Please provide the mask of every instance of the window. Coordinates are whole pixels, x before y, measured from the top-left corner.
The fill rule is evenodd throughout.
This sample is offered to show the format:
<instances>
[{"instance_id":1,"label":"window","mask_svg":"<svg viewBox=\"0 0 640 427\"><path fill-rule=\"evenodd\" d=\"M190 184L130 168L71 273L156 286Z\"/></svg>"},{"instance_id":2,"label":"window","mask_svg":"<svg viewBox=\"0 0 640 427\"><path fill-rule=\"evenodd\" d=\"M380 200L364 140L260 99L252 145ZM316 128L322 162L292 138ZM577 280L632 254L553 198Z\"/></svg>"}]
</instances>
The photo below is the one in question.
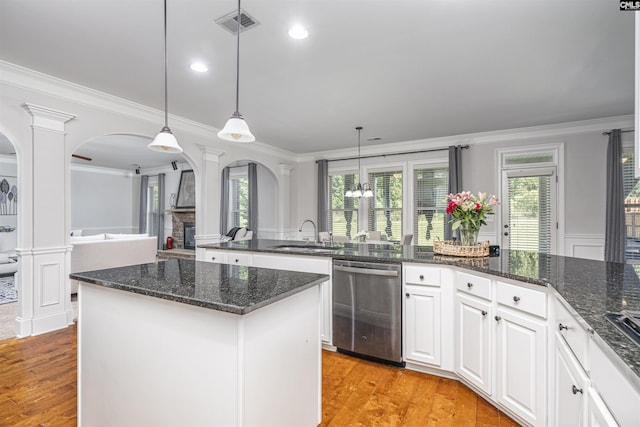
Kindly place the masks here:
<instances>
[{"instance_id":1,"label":"window","mask_svg":"<svg viewBox=\"0 0 640 427\"><path fill-rule=\"evenodd\" d=\"M248 223L248 179L245 168L245 175L233 174L229 179L229 184L230 188L229 195L230 199L229 208L229 219L228 223L230 227L247 227Z\"/></svg>"},{"instance_id":2,"label":"window","mask_svg":"<svg viewBox=\"0 0 640 427\"><path fill-rule=\"evenodd\" d=\"M379 231L385 233L390 241L393 239L398 240L402 238L403 228L403 174L401 169L396 171L378 172L369 173L369 184L375 196L369 199L368 222L368 229L372 231Z\"/></svg>"},{"instance_id":3,"label":"window","mask_svg":"<svg viewBox=\"0 0 640 427\"><path fill-rule=\"evenodd\" d=\"M147 228L146 233L150 236L157 236L158 232L159 214L159 207L158 184L157 177L150 177L147 189Z\"/></svg>"},{"instance_id":4,"label":"window","mask_svg":"<svg viewBox=\"0 0 640 427\"><path fill-rule=\"evenodd\" d=\"M432 246L434 239L438 238L444 241L444 229L446 221L446 217L445 210L447 205L446 198L448 194L448 167L435 167L433 168L422 168L414 170L414 199L413 224L414 242L418 245L427 245Z\"/></svg>"},{"instance_id":5,"label":"window","mask_svg":"<svg viewBox=\"0 0 640 427\"><path fill-rule=\"evenodd\" d=\"M345 197L345 193L347 189L352 188L358 179L358 175L353 173L330 173L329 174L330 187L329 194L329 228L334 236L345 236L350 239L357 233L358 207L359 198Z\"/></svg>"},{"instance_id":6,"label":"window","mask_svg":"<svg viewBox=\"0 0 640 427\"><path fill-rule=\"evenodd\" d=\"M640 186L634 174L635 168L635 161L633 147L624 147L622 155L623 169L623 185L624 191L626 242L625 253L625 260L640 260Z\"/></svg>"}]
</instances>

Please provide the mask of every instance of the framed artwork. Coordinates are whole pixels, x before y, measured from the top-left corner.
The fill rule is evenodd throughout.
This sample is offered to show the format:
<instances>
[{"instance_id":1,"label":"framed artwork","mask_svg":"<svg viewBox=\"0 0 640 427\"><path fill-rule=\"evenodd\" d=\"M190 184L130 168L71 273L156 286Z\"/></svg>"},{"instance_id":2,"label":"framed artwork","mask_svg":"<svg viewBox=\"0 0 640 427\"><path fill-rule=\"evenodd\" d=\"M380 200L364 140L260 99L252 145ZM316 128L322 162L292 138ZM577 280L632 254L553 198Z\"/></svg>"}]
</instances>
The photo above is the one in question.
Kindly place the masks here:
<instances>
[{"instance_id":1,"label":"framed artwork","mask_svg":"<svg viewBox=\"0 0 640 427\"><path fill-rule=\"evenodd\" d=\"M10 176L0 176L0 215L16 215L17 213L18 192L17 183L17 178Z\"/></svg>"},{"instance_id":2,"label":"framed artwork","mask_svg":"<svg viewBox=\"0 0 640 427\"><path fill-rule=\"evenodd\" d=\"M176 209L185 208L195 208L195 176L193 170L182 170L180 178L176 204Z\"/></svg>"}]
</instances>

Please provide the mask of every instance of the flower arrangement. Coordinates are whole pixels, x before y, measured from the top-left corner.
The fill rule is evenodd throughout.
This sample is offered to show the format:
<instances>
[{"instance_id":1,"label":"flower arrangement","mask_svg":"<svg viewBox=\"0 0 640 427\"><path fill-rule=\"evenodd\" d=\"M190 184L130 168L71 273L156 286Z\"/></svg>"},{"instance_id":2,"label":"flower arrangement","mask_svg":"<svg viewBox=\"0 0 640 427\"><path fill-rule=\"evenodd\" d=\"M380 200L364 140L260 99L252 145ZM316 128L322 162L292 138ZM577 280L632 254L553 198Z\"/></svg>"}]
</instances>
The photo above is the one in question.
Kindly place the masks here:
<instances>
[{"instance_id":1,"label":"flower arrangement","mask_svg":"<svg viewBox=\"0 0 640 427\"><path fill-rule=\"evenodd\" d=\"M467 190L456 194L449 194L447 198L448 204L446 209L446 213L451 214L452 218L450 222L454 230L460 228L462 241L463 245L475 245L478 232L481 226L486 224L486 217L493 214L493 207L500 203L494 194L489 198L487 194L479 192L476 196Z\"/></svg>"},{"instance_id":2,"label":"flower arrangement","mask_svg":"<svg viewBox=\"0 0 640 427\"><path fill-rule=\"evenodd\" d=\"M359 232L354 236L356 240L363 242L365 242L369 237L369 233L368 233L364 230L363 230Z\"/></svg>"}]
</instances>

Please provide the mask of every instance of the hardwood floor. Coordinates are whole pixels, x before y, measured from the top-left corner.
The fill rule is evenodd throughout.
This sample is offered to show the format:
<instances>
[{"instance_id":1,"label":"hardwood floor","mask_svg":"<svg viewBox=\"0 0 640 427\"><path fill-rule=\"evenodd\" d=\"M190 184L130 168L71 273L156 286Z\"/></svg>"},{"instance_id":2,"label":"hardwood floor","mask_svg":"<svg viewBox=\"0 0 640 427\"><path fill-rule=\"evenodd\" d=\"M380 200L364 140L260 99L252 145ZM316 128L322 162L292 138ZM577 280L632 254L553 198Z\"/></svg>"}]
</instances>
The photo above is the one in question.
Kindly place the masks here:
<instances>
[{"instance_id":1,"label":"hardwood floor","mask_svg":"<svg viewBox=\"0 0 640 427\"><path fill-rule=\"evenodd\" d=\"M456 381L383 365L335 353L323 351L323 427L358 426L514 426L518 425L468 388ZM0 341L0 426L22 426L36 427L75 426L77 408L76 325L66 329L35 337Z\"/></svg>"},{"instance_id":2,"label":"hardwood floor","mask_svg":"<svg viewBox=\"0 0 640 427\"><path fill-rule=\"evenodd\" d=\"M20 339L14 338L0 341L0 426L24 426L34 427L75 426L77 409L76 402L77 389L76 350L76 325L61 330L39 336Z\"/></svg>"}]
</instances>

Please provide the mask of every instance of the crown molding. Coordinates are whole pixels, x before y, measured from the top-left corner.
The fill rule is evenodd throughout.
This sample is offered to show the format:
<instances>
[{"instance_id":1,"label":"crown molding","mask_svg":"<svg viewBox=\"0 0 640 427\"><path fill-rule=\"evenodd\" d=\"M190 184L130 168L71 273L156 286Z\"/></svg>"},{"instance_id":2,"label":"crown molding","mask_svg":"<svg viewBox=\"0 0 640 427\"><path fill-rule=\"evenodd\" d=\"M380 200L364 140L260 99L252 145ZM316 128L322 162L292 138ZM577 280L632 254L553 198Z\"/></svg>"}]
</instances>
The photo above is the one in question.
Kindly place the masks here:
<instances>
[{"instance_id":1,"label":"crown molding","mask_svg":"<svg viewBox=\"0 0 640 427\"><path fill-rule=\"evenodd\" d=\"M536 138L558 137L567 135L609 131L618 128L624 129L633 128L634 115L626 115L588 120L503 130L477 133L456 135L444 137L375 145L361 148L361 156L401 153L409 151L445 148L451 145L475 145ZM314 152L296 156L298 162L307 162L322 159L335 159L339 158L357 156L357 148Z\"/></svg>"},{"instance_id":2,"label":"crown molding","mask_svg":"<svg viewBox=\"0 0 640 427\"><path fill-rule=\"evenodd\" d=\"M88 166L84 165L70 164L70 170L72 171L93 173L131 177L133 176L133 172L125 170L109 168L102 167L96 166Z\"/></svg>"},{"instance_id":3,"label":"crown molding","mask_svg":"<svg viewBox=\"0 0 640 427\"><path fill-rule=\"evenodd\" d=\"M164 112L148 106L140 104L112 95L83 86L14 64L0 60L0 83L10 86L34 92L97 109L154 123L164 123ZM237 144L223 140L217 137L218 129L214 127L179 116L169 114L172 130L186 132L210 141L215 141L216 146L231 147L237 147ZM292 161L296 161L296 154L261 142L255 142L245 147L253 151L283 158Z\"/></svg>"}]
</instances>

